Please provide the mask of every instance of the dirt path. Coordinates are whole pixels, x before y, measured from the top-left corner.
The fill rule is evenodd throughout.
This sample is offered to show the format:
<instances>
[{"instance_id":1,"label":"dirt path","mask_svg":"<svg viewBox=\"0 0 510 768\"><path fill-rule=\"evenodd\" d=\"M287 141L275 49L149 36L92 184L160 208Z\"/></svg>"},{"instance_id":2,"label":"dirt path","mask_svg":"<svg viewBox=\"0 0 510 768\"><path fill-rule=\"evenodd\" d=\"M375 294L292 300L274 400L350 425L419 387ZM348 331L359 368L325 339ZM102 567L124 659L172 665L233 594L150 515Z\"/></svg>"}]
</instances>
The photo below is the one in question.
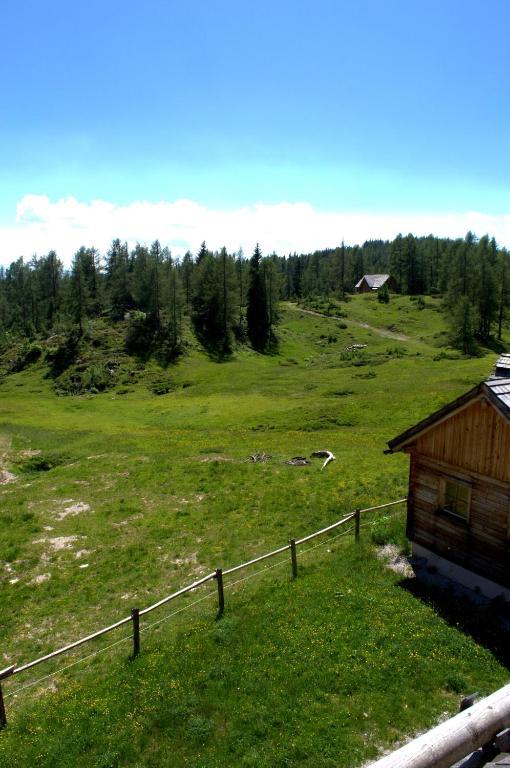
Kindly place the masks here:
<instances>
[{"instance_id":1,"label":"dirt path","mask_svg":"<svg viewBox=\"0 0 510 768\"><path fill-rule=\"evenodd\" d=\"M410 340L410 337L404 334L395 332L385 329L376 328L368 324L363 322L350 319L351 320L346 321L358 326L374 332L379 335L383 337L390 338L396 340L402 341L406 341Z\"/></svg>"},{"instance_id":2,"label":"dirt path","mask_svg":"<svg viewBox=\"0 0 510 768\"><path fill-rule=\"evenodd\" d=\"M395 332L385 329L377 328L363 322L355 320L349 318L345 321L349 324L364 328L364 329L369 330L383 337L401 341L407 341L411 338L404 334ZM335 319L335 317L315 311L304 309L290 303L289 302L288 307L304 314L331 319ZM338 318L343 320L345 318Z\"/></svg>"}]
</instances>

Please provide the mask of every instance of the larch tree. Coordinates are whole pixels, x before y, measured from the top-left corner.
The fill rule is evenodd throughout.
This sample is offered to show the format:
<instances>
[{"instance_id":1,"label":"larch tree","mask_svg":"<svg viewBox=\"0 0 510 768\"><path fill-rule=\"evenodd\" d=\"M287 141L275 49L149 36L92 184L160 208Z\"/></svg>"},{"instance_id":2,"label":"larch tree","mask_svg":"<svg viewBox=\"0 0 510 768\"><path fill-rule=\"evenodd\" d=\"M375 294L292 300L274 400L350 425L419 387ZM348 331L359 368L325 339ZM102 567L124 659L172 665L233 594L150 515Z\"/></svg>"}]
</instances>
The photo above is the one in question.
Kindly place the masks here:
<instances>
[{"instance_id":1,"label":"larch tree","mask_svg":"<svg viewBox=\"0 0 510 768\"><path fill-rule=\"evenodd\" d=\"M268 317L268 309L265 282L261 264L262 256L258 242L250 260L249 273L249 282L247 296L247 330L250 341L254 349L260 351L264 351L268 344L270 336L270 329Z\"/></svg>"}]
</instances>

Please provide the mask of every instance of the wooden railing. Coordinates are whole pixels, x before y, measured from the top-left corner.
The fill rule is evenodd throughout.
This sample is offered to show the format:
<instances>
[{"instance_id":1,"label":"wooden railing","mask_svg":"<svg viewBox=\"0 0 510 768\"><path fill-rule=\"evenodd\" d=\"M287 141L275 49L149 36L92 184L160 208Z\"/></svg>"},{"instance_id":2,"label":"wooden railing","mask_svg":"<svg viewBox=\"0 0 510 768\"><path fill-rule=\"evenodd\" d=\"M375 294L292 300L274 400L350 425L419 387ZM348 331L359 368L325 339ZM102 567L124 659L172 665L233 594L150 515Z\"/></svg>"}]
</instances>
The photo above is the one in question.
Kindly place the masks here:
<instances>
[{"instance_id":1,"label":"wooden railing","mask_svg":"<svg viewBox=\"0 0 510 768\"><path fill-rule=\"evenodd\" d=\"M461 712L393 752L372 763L369 768L448 768L471 753L491 743L499 733L510 727L510 685L506 685L479 702ZM485 761L469 761L473 765L485 765ZM509 741L507 733L505 741ZM509 763L502 761L501 765Z\"/></svg>"},{"instance_id":2,"label":"wooden railing","mask_svg":"<svg viewBox=\"0 0 510 768\"><path fill-rule=\"evenodd\" d=\"M399 500L363 509L358 509L334 523L299 539L291 539L288 544L233 567L224 570L219 568L209 573L198 580L161 599L157 602L143 609L133 608L130 615L123 618L112 624L54 651L19 666L11 665L0 671L0 728L4 728L7 722L1 682L5 679L25 672L40 664L65 654L80 646L105 635L127 624L131 624L133 633L133 656L139 655L140 647L140 618L161 607L181 596L194 590L208 582L215 580L217 584L218 596L218 614L222 615L224 608L224 577L290 550L292 574L293 578L297 577L298 568L297 553L297 547L353 521L355 540L359 541L361 514L383 509L404 503L408 499L404 498Z\"/></svg>"}]
</instances>

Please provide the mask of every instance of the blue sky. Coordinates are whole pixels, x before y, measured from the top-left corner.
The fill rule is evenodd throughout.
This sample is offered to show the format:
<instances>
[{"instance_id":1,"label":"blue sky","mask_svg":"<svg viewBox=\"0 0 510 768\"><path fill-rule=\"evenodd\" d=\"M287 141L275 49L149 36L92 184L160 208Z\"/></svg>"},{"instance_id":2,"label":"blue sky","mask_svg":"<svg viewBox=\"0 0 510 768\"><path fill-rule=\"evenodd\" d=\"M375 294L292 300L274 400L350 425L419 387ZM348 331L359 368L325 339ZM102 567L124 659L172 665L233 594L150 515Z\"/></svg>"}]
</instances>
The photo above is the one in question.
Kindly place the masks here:
<instances>
[{"instance_id":1,"label":"blue sky","mask_svg":"<svg viewBox=\"0 0 510 768\"><path fill-rule=\"evenodd\" d=\"M363 230L350 227L349 214L354 213L370 235L383 214L391 231L434 224L455 236L471 211L510 246L510 146L509 51L510 5L504 0L354 0L203 2L89 0L85 3L20 1L3 5L0 17L3 31L0 58L0 260L6 261L31 249L43 252L53 239L64 253L82 238L106 239L122 221L130 221L129 233L114 233L130 239L165 238L176 248L181 240L194 248L207 235L220 239L219 220L227 227L222 241L245 239L228 214L248 210L252 213L244 247L257 237L256 204L274 207L272 218L259 220L269 249L313 242L314 226L320 241L321 215L341 216L326 234L337 241L363 238ZM196 204L196 233L188 228L183 239L165 225L164 207L152 209L149 204L174 204L183 198ZM306 203L316 215L309 232L278 232L278 205ZM104 206L98 223L91 205L96 199L115 207L110 224ZM133 213L143 209L149 216L134 223ZM291 212L286 225L293 230ZM163 232L148 231L159 224Z\"/></svg>"}]
</instances>

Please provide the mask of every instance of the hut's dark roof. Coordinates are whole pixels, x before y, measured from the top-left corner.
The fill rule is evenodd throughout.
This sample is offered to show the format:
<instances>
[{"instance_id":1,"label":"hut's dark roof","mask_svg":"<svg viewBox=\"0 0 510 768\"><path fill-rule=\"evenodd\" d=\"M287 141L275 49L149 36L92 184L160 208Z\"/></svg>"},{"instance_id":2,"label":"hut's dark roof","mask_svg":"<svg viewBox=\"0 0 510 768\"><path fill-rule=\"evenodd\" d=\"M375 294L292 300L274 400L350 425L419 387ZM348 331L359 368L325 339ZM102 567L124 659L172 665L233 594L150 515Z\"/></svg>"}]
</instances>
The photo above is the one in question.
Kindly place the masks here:
<instances>
[{"instance_id":1,"label":"hut's dark roof","mask_svg":"<svg viewBox=\"0 0 510 768\"><path fill-rule=\"evenodd\" d=\"M496 363L495 370L495 375L500 376L510 377L510 354L504 353L506 354L502 354Z\"/></svg>"},{"instance_id":2,"label":"hut's dark roof","mask_svg":"<svg viewBox=\"0 0 510 768\"><path fill-rule=\"evenodd\" d=\"M375 274L371 275L364 275L358 282L354 288L359 288L364 279L368 285L372 290L376 290L383 286L385 282L389 279L390 275L388 274Z\"/></svg>"},{"instance_id":3,"label":"hut's dark roof","mask_svg":"<svg viewBox=\"0 0 510 768\"><path fill-rule=\"evenodd\" d=\"M500 405L505 408L507 418L510 418L510 376L505 378L499 377L494 377L484 382L485 386L490 389L492 394L498 401Z\"/></svg>"},{"instance_id":4,"label":"hut's dark roof","mask_svg":"<svg viewBox=\"0 0 510 768\"><path fill-rule=\"evenodd\" d=\"M413 438L453 414L471 401L483 395L506 419L510 421L510 377L493 376L481 383L466 393L429 416L388 442L389 450L386 452L391 453L402 450Z\"/></svg>"}]
</instances>

